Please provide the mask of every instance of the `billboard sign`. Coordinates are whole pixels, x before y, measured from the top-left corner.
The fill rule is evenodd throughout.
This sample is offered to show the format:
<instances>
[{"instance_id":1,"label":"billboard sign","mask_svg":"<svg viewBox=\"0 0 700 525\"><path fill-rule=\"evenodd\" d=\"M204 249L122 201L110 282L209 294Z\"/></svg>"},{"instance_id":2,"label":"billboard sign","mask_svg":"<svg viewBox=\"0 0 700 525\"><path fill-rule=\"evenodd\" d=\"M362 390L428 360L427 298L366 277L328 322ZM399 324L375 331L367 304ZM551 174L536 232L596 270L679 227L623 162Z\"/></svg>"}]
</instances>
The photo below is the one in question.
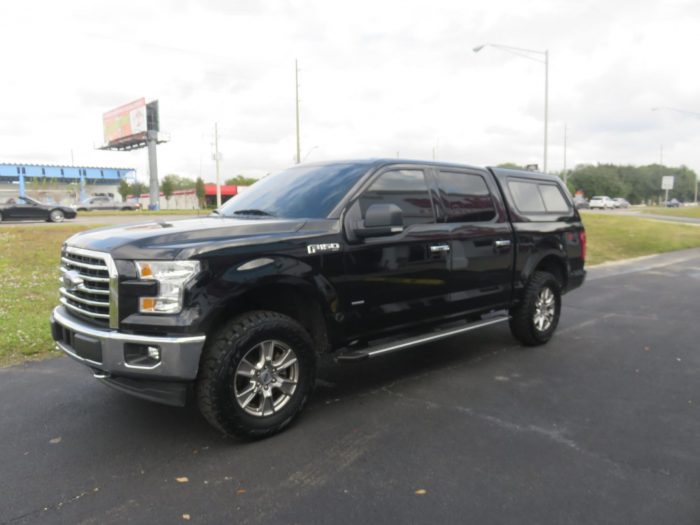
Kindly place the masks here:
<instances>
[{"instance_id":1,"label":"billboard sign","mask_svg":"<svg viewBox=\"0 0 700 525\"><path fill-rule=\"evenodd\" d=\"M661 189L664 190L673 190L674 184L674 176L663 176L662 179L662 185Z\"/></svg>"},{"instance_id":2,"label":"billboard sign","mask_svg":"<svg viewBox=\"0 0 700 525\"><path fill-rule=\"evenodd\" d=\"M147 106L144 97L128 104L119 107L108 112L103 115L104 140L108 145L126 138L146 133L147 129Z\"/></svg>"}]
</instances>

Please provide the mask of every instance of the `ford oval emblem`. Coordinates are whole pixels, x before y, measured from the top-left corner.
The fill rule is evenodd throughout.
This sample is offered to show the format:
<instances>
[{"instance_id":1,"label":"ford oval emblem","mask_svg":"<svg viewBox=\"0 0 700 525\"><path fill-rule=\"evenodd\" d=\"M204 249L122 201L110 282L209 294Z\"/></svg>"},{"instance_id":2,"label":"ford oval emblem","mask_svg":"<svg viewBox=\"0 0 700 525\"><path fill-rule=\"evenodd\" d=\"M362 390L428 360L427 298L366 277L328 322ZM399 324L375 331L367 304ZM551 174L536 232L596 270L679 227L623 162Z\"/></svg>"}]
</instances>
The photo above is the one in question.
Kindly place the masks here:
<instances>
[{"instance_id":1,"label":"ford oval emblem","mask_svg":"<svg viewBox=\"0 0 700 525\"><path fill-rule=\"evenodd\" d=\"M63 281L65 288L71 291L76 289L82 285L85 282L78 272L74 270L70 270L63 273Z\"/></svg>"}]
</instances>

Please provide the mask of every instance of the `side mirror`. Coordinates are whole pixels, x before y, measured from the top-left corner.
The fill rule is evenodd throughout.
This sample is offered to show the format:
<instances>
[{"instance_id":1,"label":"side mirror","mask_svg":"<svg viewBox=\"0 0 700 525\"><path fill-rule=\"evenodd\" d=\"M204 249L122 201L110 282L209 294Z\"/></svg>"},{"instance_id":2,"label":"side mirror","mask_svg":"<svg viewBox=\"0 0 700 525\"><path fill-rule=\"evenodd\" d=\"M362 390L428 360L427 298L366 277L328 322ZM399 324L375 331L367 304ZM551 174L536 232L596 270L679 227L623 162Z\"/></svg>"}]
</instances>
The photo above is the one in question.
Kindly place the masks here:
<instances>
[{"instance_id":1,"label":"side mirror","mask_svg":"<svg viewBox=\"0 0 700 525\"><path fill-rule=\"evenodd\" d=\"M363 238L382 236L389 235L402 232L404 227L403 222L402 211L396 204L374 204L368 207L363 220L359 221L358 227L355 229L355 233L358 237Z\"/></svg>"}]
</instances>

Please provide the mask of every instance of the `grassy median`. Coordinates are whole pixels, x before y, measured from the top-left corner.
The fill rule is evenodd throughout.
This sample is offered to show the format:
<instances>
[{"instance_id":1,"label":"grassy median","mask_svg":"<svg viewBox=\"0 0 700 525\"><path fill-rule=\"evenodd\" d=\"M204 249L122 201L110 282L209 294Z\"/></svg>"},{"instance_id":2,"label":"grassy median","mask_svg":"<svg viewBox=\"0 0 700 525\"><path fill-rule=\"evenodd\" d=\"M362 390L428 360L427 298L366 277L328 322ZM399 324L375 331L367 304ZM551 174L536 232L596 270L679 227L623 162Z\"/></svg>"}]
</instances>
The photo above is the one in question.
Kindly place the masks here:
<instances>
[{"instance_id":1,"label":"grassy median","mask_svg":"<svg viewBox=\"0 0 700 525\"><path fill-rule=\"evenodd\" d=\"M78 216L83 217L122 216L143 216L144 220L148 220L148 217L153 216L171 215L194 216L207 216L211 214L213 210L209 209L190 210L174 209L162 209L160 210L105 210L79 211Z\"/></svg>"},{"instance_id":2,"label":"grassy median","mask_svg":"<svg viewBox=\"0 0 700 525\"><path fill-rule=\"evenodd\" d=\"M583 212L582 217L587 232L588 246L587 265L593 265L618 260L690 248L700 247L700 226L691 225L665 221L656 221L639 217L589 213Z\"/></svg>"},{"instance_id":3,"label":"grassy median","mask_svg":"<svg viewBox=\"0 0 700 525\"><path fill-rule=\"evenodd\" d=\"M65 239L75 233L95 226L38 224L0 227L0 275L4 276L0 296L0 367L33 359L39 359L60 354L53 349L48 322L49 314L58 301L59 253L61 245ZM700 227L669 222L662 222L637 217L583 213L583 219L587 230L588 244L588 265L627 258L700 246Z\"/></svg>"},{"instance_id":4,"label":"grassy median","mask_svg":"<svg viewBox=\"0 0 700 525\"><path fill-rule=\"evenodd\" d=\"M60 247L64 240L73 234L89 228L85 226L44 224L0 227L0 275L4 276L0 296L0 367L30 359L37 359L59 354L53 348L49 326L49 314L58 301L58 287Z\"/></svg>"}]
</instances>

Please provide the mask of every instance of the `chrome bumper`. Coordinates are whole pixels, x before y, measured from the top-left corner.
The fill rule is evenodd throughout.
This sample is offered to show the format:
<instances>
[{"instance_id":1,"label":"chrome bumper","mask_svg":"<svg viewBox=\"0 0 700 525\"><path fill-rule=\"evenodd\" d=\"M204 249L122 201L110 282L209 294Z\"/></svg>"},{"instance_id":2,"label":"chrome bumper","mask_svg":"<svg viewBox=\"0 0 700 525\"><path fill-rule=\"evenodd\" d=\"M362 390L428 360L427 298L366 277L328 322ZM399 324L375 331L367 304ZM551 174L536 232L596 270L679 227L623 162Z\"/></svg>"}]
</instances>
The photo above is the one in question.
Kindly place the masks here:
<instances>
[{"instance_id":1,"label":"chrome bumper","mask_svg":"<svg viewBox=\"0 0 700 525\"><path fill-rule=\"evenodd\" d=\"M200 357L205 340L205 335L177 337L158 337L127 334L109 329L99 329L85 323L69 315L63 306L56 307L51 316L52 334L58 348L72 358L90 367L99 379L108 379L114 376L135 379L182 381L190 381L196 379ZM140 345L158 348L161 359L155 365L143 366L128 363L125 356L126 345Z\"/></svg>"}]
</instances>

